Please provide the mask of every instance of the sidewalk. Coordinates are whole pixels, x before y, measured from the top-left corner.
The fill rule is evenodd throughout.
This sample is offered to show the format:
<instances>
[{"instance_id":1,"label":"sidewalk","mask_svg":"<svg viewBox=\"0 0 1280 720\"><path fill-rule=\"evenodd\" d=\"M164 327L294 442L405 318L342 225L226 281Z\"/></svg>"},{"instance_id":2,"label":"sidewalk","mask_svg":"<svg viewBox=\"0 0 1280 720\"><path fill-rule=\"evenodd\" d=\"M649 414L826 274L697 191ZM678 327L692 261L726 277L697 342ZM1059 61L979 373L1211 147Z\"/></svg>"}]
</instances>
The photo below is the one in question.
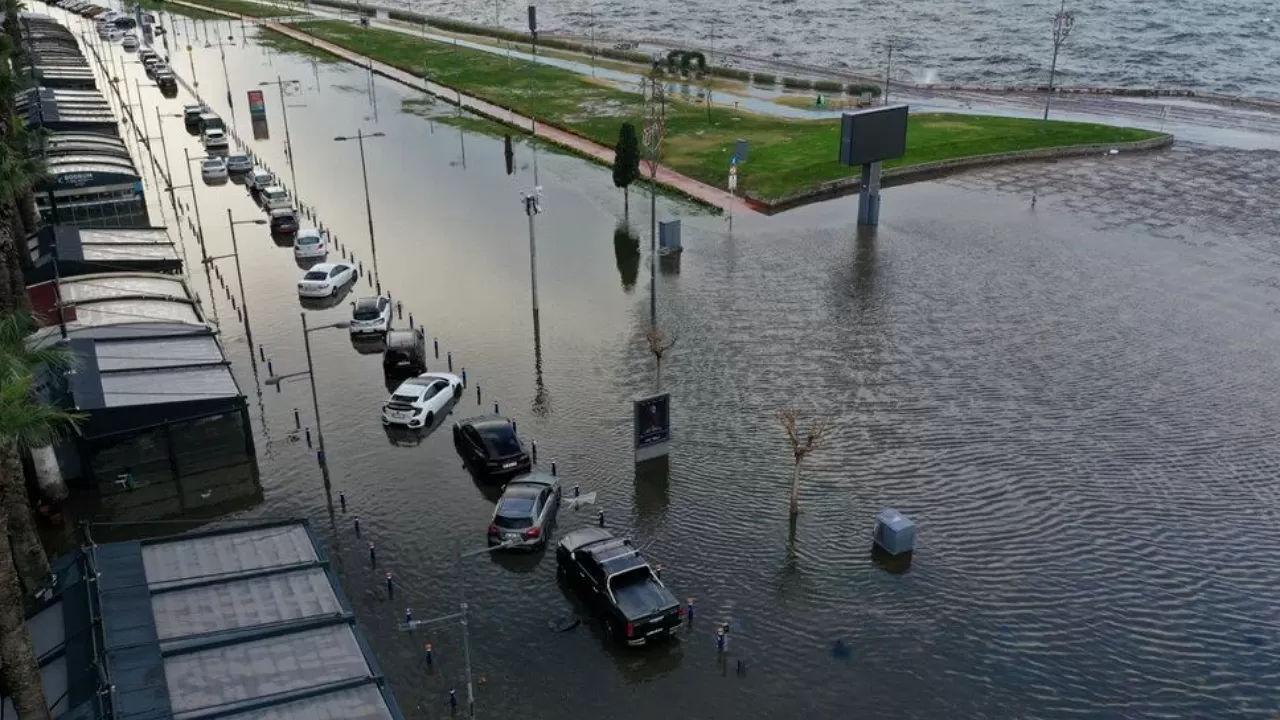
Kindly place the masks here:
<instances>
[{"instance_id":1,"label":"sidewalk","mask_svg":"<svg viewBox=\"0 0 1280 720\"><path fill-rule=\"evenodd\" d=\"M253 18L180 0L171 0L173 4L205 10L259 25L334 55L377 74L417 90L428 93L476 114L526 133L534 127L533 135L604 165L612 165L614 150L564 130L544 124L492 103L461 93L458 89L425 80L415 75L317 38L278 21ZM737 213L762 211L757 206L722 189L705 184L660 165L657 170L656 181L662 186L710 206ZM648 165L641 161L642 176L648 177Z\"/></svg>"}]
</instances>

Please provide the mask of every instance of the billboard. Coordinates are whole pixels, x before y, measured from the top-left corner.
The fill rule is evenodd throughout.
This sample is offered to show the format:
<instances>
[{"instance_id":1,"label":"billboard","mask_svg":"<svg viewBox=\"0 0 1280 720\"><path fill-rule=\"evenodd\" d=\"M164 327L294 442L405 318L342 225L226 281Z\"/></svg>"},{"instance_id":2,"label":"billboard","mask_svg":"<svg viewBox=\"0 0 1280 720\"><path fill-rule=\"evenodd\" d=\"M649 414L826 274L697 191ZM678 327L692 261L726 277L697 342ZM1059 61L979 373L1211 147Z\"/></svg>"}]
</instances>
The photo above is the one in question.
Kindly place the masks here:
<instances>
[{"instance_id":1,"label":"billboard","mask_svg":"<svg viewBox=\"0 0 1280 720\"><path fill-rule=\"evenodd\" d=\"M635 454L637 462L665 455L669 452L667 445L671 438L670 415L670 393L661 393L635 400L633 405Z\"/></svg>"},{"instance_id":2,"label":"billboard","mask_svg":"<svg viewBox=\"0 0 1280 720\"><path fill-rule=\"evenodd\" d=\"M262 90L251 90L247 91L249 110L251 118L265 118L266 112L264 94Z\"/></svg>"},{"instance_id":3,"label":"billboard","mask_svg":"<svg viewBox=\"0 0 1280 720\"><path fill-rule=\"evenodd\" d=\"M893 105L853 112L844 113L842 117L839 157L840 163L847 166L859 166L899 158L905 155L909 109L907 105Z\"/></svg>"}]
</instances>

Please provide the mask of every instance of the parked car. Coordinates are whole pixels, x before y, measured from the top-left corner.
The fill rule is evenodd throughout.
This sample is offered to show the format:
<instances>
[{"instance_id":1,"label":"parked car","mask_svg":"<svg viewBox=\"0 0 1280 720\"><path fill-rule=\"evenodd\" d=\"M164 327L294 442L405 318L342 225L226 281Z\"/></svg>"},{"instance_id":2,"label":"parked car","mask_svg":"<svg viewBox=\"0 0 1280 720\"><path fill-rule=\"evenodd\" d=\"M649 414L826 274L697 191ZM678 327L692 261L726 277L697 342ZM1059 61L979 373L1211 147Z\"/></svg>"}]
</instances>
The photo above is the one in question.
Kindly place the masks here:
<instances>
[{"instance_id":1,"label":"parked car","mask_svg":"<svg viewBox=\"0 0 1280 720\"><path fill-rule=\"evenodd\" d=\"M222 158L214 157L202 160L201 169L202 178L206 183L215 182L222 182L228 180L228 173L226 164Z\"/></svg>"},{"instance_id":2,"label":"parked car","mask_svg":"<svg viewBox=\"0 0 1280 720\"><path fill-rule=\"evenodd\" d=\"M298 292L300 297L313 298L334 297L343 287L355 280L355 268L347 263L318 263L305 272L302 278L298 283Z\"/></svg>"},{"instance_id":3,"label":"parked car","mask_svg":"<svg viewBox=\"0 0 1280 720\"><path fill-rule=\"evenodd\" d=\"M351 323L349 327L350 334L355 335L371 333L384 334L391 329L393 309L390 298L385 296L359 298L353 305Z\"/></svg>"},{"instance_id":4,"label":"parked car","mask_svg":"<svg viewBox=\"0 0 1280 720\"><path fill-rule=\"evenodd\" d=\"M421 327L404 330L392 330L387 333L384 339L383 362L384 374L403 377L402 373L415 373L424 372L426 368L426 355L425 334Z\"/></svg>"},{"instance_id":5,"label":"parked car","mask_svg":"<svg viewBox=\"0 0 1280 720\"><path fill-rule=\"evenodd\" d=\"M138 56L141 61L146 62L151 59L159 60L160 58L158 53L153 48L143 48L138 51Z\"/></svg>"},{"instance_id":6,"label":"parked car","mask_svg":"<svg viewBox=\"0 0 1280 720\"><path fill-rule=\"evenodd\" d=\"M190 128L199 127L200 116L208 112L208 107L199 104L184 106L183 111L184 123Z\"/></svg>"},{"instance_id":7,"label":"parked car","mask_svg":"<svg viewBox=\"0 0 1280 720\"><path fill-rule=\"evenodd\" d=\"M404 381L393 391L383 407L382 422L387 425L403 425L415 429L432 426L437 416L443 413L453 401L462 395L462 381L458 376L446 373L424 373Z\"/></svg>"},{"instance_id":8,"label":"parked car","mask_svg":"<svg viewBox=\"0 0 1280 720\"><path fill-rule=\"evenodd\" d=\"M324 258L327 254L327 243L323 234L315 228L302 228L297 231L293 245L295 258L299 260Z\"/></svg>"},{"instance_id":9,"label":"parked car","mask_svg":"<svg viewBox=\"0 0 1280 720\"><path fill-rule=\"evenodd\" d=\"M156 70L159 67L163 66L163 62L157 57L147 57L142 61L143 63L145 72L148 77L154 79Z\"/></svg>"},{"instance_id":10,"label":"parked car","mask_svg":"<svg viewBox=\"0 0 1280 720\"><path fill-rule=\"evenodd\" d=\"M263 209L269 211L277 209L290 208L291 204L287 191L282 187L277 185L273 185L259 190L259 202Z\"/></svg>"},{"instance_id":11,"label":"parked car","mask_svg":"<svg viewBox=\"0 0 1280 720\"><path fill-rule=\"evenodd\" d=\"M198 121L201 131L206 131L212 129L226 130L225 122L217 114L212 112L206 108L204 112L199 116Z\"/></svg>"},{"instance_id":12,"label":"parked car","mask_svg":"<svg viewBox=\"0 0 1280 720\"><path fill-rule=\"evenodd\" d=\"M139 42L136 36L127 33L121 40L121 45L124 50L128 51L137 50L139 46Z\"/></svg>"},{"instance_id":13,"label":"parked car","mask_svg":"<svg viewBox=\"0 0 1280 720\"><path fill-rule=\"evenodd\" d=\"M161 92L162 96L169 98L173 98L177 96L178 88L175 75L166 65L164 68L156 70L155 81Z\"/></svg>"},{"instance_id":14,"label":"parked car","mask_svg":"<svg viewBox=\"0 0 1280 720\"><path fill-rule=\"evenodd\" d=\"M602 622L606 636L631 646L640 646L675 634L683 623L683 608L675 596L663 583L630 540L616 538L607 529L588 527L567 533L557 545L557 570Z\"/></svg>"},{"instance_id":15,"label":"parked car","mask_svg":"<svg viewBox=\"0 0 1280 720\"><path fill-rule=\"evenodd\" d=\"M226 161L229 173L247 173L253 169L253 163L249 156L241 154L234 154L227 157Z\"/></svg>"},{"instance_id":16,"label":"parked car","mask_svg":"<svg viewBox=\"0 0 1280 720\"><path fill-rule=\"evenodd\" d=\"M245 183L252 193L256 193L268 187L275 185L275 179L272 173L261 167L255 166L250 170L245 179Z\"/></svg>"},{"instance_id":17,"label":"parked car","mask_svg":"<svg viewBox=\"0 0 1280 720\"><path fill-rule=\"evenodd\" d=\"M533 464L517 435L515 423L507 418L495 415L469 418L455 423L453 430L455 448L464 461L479 475L490 477L517 475L530 472Z\"/></svg>"},{"instance_id":18,"label":"parked car","mask_svg":"<svg viewBox=\"0 0 1280 720\"><path fill-rule=\"evenodd\" d=\"M269 225L271 234L276 237L286 238L294 235L299 230L299 222L295 211L291 208L284 208L282 209L275 209L270 212L270 218Z\"/></svg>"},{"instance_id":19,"label":"parked car","mask_svg":"<svg viewBox=\"0 0 1280 720\"><path fill-rule=\"evenodd\" d=\"M500 545L515 549L537 549L545 546L556 519L561 502L561 490L558 477L544 472L535 472L530 474L514 478L505 486L502 496L496 505L488 531L488 542L490 546Z\"/></svg>"},{"instance_id":20,"label":"parked car","mask_svg":"<svg viewBox=\"0 0 1280 720\"><path fill-rule=\"evenodd\" d=\"M202 140L206 151L228 150L229 142L225 132L220 129L208 129L203 131Z\"/></svg>"}]
</instances>

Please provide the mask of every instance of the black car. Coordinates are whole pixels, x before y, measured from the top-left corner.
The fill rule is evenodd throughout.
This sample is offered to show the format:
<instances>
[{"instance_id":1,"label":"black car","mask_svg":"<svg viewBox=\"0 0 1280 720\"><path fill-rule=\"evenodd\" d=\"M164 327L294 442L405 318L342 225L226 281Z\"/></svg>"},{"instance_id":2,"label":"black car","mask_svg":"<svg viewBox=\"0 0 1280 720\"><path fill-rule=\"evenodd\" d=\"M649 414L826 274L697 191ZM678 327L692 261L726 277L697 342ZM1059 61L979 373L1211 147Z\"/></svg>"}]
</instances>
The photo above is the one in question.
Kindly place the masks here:
<instances>
[{"instance_id":1,"label":"black car","mask_svg":"<svg viewBox=\"0 0 1280 720\"><path fill-rule=\"evenodd\" d=\"M557 570L602 622L606 636L630 646L640 646L674 635L683 624L683 608L675 596L662 582L630 540L617 538L603 528L587 527L570 532L557 544Z\"/></svg>"},{"instance_id":2,"label":"black car","mask_svg":"<svg viewBox=\"0 0 1280 720\"><path fill-rule=\"evenodd\" d=\"M270 224L270 232L274 237L283 238L291 238L299 230L299 222L297 217L293 210L289 209L278 209L271 211Z\"/></svg>"},{"instance_id":3,"label":"black car","mask_svg":"<svg viewBox=\"0 0 1280 720\"><path fill-rule=\"evenodd\" d=\"M465 462L478 474L491 477L525 474L532 470L532 462L517 435L515 423L507 418L495 415L469 418L456 423L452 431L456 449Z\"/></svg>"}]
</instances>

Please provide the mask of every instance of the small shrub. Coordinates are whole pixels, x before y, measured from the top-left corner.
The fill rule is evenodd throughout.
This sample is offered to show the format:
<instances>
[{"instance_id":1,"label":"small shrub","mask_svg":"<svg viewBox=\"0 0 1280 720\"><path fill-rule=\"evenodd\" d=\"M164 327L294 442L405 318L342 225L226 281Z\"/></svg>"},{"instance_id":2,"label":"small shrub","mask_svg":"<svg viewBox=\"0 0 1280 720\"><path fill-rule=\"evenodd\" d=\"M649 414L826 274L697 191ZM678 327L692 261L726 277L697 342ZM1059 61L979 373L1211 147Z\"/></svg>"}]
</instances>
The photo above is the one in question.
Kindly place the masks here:
<instances>
[{"instance_id":1,"label":"small shrub","mask_svg":"<svg viewBox=\"0 0 1280 720\"><path fill-rule=\"evenodd\" d=\"M811 89L813 85L812 81L808 79L787 77L783 76L782 81L784 87L795 89Z\"/></svg>"},{"instance_id":2,"label":"small shrub","mask_svg":"<svg viewBox=\"0 0 1280 720\"><path fill-rule=\"evenodd\" d=\"M815 81L813 84L814 89L821 92L830 93L839 93L843 91L844 87L842 83L834 81L820 80L822 81Z\"/></svg>"},{"instance_id":3,"label":"small shrub","mask_svg":"<svg viewBox=\"0 0 1280 720\"><path fill-rule=\"evenodd\" d=\"M861 83L852 83L847 85L845 90L848 95L853 96L859 96L865 93L869 93L873 97L879 97L883 90L877 85Z\"/></svg>"},{"instance_id":4,"label":"small shrub","mask_svg":"<svg viewBox=\"0 0 1280 720\"><path fill-rule=\"evenodd\" d=\"M757 72L752 74L752 81L756 84L766 86L772 86L776 85L777 80L775 75L771 74Z\"/></svg>"},{"instance_id":5,"label":"small shrub","mask_svg":"<svg viewBox=\"0 0 1280 720\"><path fill-rule=\"evenodd\" d=\"M711 67L710 71L713 76L738 80L747 81L751 79L751 74L747 71L734 68L722 67Z\"/></svg>"}]
</instances>

